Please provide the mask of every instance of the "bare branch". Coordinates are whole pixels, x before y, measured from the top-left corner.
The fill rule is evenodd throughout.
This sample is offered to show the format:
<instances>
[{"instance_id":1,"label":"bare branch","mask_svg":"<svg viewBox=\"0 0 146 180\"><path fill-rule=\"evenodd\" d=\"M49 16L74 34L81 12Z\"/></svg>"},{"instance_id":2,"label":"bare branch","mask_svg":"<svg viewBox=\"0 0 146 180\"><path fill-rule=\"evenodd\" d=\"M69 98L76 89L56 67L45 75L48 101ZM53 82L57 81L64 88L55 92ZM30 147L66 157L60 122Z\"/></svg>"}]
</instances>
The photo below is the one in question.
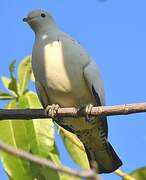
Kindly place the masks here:
<instances>
[{"instance_id":1,"label":"bare branch","mask_svg":"<svg viewBox=\"0 0 146 180\"><path fill-rule=\"evenodd\" d=\"M93 107L90 114L88 115L97 116L108 116L121 115L125 115L129 114L136 113L146 112L146 103L139 103L135 104L127 104L123 105L107 106L103 106ZM47 113L45 109L26 109L22 110L18 109L0 109L0 120L15 119L15 120L17 119L21 120L26 119L28 120L31 119L50 118ZM57 116L60 117L78 117L85 116L85 112L84 108L79 109L77 108L71 107L69 108L59 108L58 111Z\"/></svg>"},{"instance_id":2,"label":"bare branch","mask_svg":"<svg viewBox=\"0 0 146 180\"><path fill-rule=\"evenodd\" d=\"M35 163L36 164L47 167L53 170L61 172L67 174L71 176L83 178L86 178L94 180L99 180L99 178L97 174L92 170L86 170L76 171L67 167L66 167L62 165L58 165L50 161L38 156L34 155L31 154L23 150L14 148L11 146L4 143L0 141L0 150L1 150L10 154L14 156L16 156L26 160L28 160Z\"/></svg>"}]
</instances>

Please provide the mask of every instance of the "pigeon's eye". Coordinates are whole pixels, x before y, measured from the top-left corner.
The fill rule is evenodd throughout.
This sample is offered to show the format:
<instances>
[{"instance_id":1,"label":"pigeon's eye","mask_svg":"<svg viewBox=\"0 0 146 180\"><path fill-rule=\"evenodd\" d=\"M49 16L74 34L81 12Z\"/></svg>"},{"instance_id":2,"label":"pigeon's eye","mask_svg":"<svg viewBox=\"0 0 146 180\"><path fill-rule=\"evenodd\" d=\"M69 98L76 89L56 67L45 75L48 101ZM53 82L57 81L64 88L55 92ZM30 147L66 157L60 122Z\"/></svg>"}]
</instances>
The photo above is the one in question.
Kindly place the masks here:
<instances>
[{"instance_id":1,"label":"pigeon's eye","mask_svg":"<svg viewBox=\"0 0 146 180\"><path fill-rule=\"evenodd\" d=\"M41 13L41 17L44 18L47 16L43 13Z\"/></svg>"}]
</instances>

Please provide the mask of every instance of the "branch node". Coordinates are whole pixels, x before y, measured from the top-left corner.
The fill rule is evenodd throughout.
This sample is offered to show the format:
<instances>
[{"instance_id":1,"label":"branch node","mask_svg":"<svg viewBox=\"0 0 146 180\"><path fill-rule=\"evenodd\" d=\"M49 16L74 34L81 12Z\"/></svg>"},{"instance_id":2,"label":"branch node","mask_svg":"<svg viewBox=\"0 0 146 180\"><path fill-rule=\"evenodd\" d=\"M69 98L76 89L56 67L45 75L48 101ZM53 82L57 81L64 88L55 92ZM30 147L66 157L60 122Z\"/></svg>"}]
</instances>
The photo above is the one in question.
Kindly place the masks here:
<instances>
[{"instance_id":1,"label":"branch node","mask_svg":"<svg viewBox=\"0 0 146 180\"><path fill-rule=\"evenodd\" d=\"M127 114L125 115L129 114L129 107L126 103L124 106L124 114Z\"/></svg>"}]
</instances>

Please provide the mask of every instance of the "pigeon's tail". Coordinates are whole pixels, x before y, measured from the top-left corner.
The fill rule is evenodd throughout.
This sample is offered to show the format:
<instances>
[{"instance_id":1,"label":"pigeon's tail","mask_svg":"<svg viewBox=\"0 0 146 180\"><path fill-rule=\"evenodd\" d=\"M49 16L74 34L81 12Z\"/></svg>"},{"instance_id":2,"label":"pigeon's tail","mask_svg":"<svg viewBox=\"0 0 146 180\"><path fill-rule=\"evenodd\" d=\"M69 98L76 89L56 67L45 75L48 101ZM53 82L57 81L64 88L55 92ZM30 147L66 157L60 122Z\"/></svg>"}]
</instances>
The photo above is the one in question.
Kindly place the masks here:
<instances>
[{"instance_id":1,"label":"pigeon's tail","mask_svg":"<svg viewBox=\"0 0 146 180\"><path fill-rule=\"evenodd\" d=\"M106 148L101 150L98 146L94 147L96 146L88 146L91 144L85 145L84 144L85 148L89 162L91 169L96 161L97 164L97 166L98 172L99 174L104 173L110 173L114 171L119 168L122 164L121 160L120 159L114 150L110 143L107 142L106 147Z\"/></svg>"}]
</instances>

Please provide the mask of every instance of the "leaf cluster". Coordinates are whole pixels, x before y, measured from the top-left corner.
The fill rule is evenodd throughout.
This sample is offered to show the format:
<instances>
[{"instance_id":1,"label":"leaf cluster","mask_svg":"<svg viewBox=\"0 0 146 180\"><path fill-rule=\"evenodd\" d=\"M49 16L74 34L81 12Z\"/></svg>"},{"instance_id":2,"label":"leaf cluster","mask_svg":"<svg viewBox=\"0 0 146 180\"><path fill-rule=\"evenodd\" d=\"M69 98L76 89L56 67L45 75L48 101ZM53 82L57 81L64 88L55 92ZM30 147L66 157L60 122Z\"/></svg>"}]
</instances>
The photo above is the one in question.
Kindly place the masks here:
<instances>
[{"instance_id":1,"label":"leaf cluster","mask_svg":"<svg viewBox=\"0 0 146 180\"><path fill-rule=\"evenodd\" d=\"M23 121L13 120L0 121L0 139L6 143L10 144L16 148L20 148L24 150L33 154L38 155L54 162L61 165L60 155L55 140L55 128L59 129L61 137L66 147L72 158L76 163L82 167L88 167L88 163L86 155L84 151L74 144L68 137L68 132L71 138L76 138L77 142L82 145L80 141L75 136L56 125L50 120L45 119L43 120L32 120L28 121L22 120ZM15 77L15 67L16 61L14 61L9 65L10 78L3 76L2 81L5 87L6 92L0 92L0 100L8 100L8 104L4 107L7 109L12 109L19 108L17 109L34 108L40 108L41 106L40 102L36 93L28 89L30 80L35 81L32 71L31 62L31 57L28 56L22 60L18 66L17 77ZM14 157L4 152L1 152L0 156L5 170L9 178L15 180L33 180L31 179L40 180L54 179L55 180L59 179L63 180L70 179L72 178L67 175L50 170L43 167L40 167L26 160L23 160L17 157Z\"/></svg>"}]
</instances>

